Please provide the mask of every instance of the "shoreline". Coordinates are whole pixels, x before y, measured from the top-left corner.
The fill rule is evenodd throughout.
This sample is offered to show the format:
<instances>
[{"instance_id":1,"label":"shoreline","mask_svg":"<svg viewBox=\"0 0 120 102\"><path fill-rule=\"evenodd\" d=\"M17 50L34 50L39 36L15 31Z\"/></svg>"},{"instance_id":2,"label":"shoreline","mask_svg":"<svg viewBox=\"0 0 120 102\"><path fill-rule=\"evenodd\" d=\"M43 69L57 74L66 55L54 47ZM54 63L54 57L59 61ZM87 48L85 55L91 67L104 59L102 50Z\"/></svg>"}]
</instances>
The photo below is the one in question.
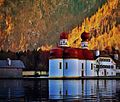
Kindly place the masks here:
<instances>
[{"instance_id":1,"label":"shoreline","mask_svg":"<svg viewBox=\"0 0 120 102\"><path fill-rule=\"evenodd\" d=\"M110 77L112 76L106 77L100 77L102 76L96 77L50 77L44 76L36 77L26 76L28 77L23 76L25 77L14 78L12 77L0 78L0 80L4 79L8 80L6 79L10 80L8 79L18 80L29 79L42 80L40 79L54 80L120 80L120 76L116 76L112 77L114 76Z\"/></svg>"}]
</instances>

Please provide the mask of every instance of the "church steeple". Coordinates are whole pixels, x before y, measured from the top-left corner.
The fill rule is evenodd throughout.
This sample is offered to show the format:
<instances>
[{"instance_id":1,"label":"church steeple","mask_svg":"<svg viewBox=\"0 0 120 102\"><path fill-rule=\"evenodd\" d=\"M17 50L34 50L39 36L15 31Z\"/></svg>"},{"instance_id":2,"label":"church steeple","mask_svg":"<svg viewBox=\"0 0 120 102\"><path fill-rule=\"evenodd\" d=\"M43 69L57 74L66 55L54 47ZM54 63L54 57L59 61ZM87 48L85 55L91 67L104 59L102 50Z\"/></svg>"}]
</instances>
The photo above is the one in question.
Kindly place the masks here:
<instances>
[{"instance_id":1,"label":"church steeple","mask_svg":"<svg viewBox=\"0 0 120 102\"><path fill-rule=\"evenodd\" d=\"M68 47L68 33L67 32L63 32L60 34L60 38L59 45L61 47Z\"/></svg>"},{"instance_id":2,"label":"church steeple","mask_svg":"<svg viewBox=\"0 0 120 102\"><path fill-rule=\"evenodd\" d=\"M84 31L81 35L81 39L82 39L81 43L81 47L84 49L88 49L88 41L90 40L91 36L90 34Z\"/></svg>"}]
</instances>

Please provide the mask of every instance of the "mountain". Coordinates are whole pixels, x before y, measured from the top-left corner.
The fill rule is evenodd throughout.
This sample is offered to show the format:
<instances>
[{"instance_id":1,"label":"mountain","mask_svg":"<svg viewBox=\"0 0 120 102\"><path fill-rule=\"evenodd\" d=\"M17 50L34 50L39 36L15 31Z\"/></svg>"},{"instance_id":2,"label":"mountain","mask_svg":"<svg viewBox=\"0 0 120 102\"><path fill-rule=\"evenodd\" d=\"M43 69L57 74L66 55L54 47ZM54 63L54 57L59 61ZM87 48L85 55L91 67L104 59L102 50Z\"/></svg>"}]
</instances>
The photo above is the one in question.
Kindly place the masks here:
<instances>
[{"instance_id":1,"label":"mountain","mask_svg":"<svg viewBox=\"0 0 120 102\"><path fill-rule=\"evenodd\" d=\"M80 26L76 26L69 35L69 42L70 46L75 47L80 47L80 44L81 40L80 36L83 31L86 31L90 33L91 35L91 39L89 43L89 49L96 49L103 50L107 49L111 51L114 49L119 50L120 48L120 40L119 42L120 34L120 1L118 0L108 0L102 7L98 9L98 11L90 17L85 18L81 25Z\"/></svg>"},{"instance_id":2,"label":"mountain","mask_svg":"<svg viewBox=\"0 0 120 102\"><path fill-rule=\"evenodd\" d=\"M105 0L0 0L0 48L4 50L18 51L23 50L28 50L26 49L32 50L42 46L48 46L50 45L55 46L58 41L60 32L64 31L68 31L69 33L73 29L77 27L77 25L82 25L82 23L86 17L90 18L91 17L108 1ZM72 47L73 43L71 43ZM75 39L72 40L75 41ZM110 0L113 1L115 0Z\"/></svg>"}]
</instances>

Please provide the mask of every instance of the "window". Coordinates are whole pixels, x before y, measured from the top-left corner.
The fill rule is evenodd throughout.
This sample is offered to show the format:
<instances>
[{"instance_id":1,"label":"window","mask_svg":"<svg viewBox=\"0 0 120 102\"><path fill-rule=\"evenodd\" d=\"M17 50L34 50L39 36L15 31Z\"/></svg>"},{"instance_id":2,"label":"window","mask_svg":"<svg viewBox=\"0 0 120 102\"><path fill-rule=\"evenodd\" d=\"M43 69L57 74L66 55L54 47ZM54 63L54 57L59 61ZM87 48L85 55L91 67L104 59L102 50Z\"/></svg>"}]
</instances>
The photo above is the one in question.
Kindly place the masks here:
<instances>
[{"instance_id":1,"label":"window","mask_svg":"<svg viewBox=\"0 0 120 102\"><path fill-rule=\"evenodd\" d=\"M103 71L102 74L103 76Z\"/></svg>"},{"instance_id":2,"label":"window","mask_svg":"<svg viewBox=\"0 0 120 102\"><path fill-rule=\"evenodd\" d=\"M59 65L59 69L62 69L62 63L60 61Z\"/></svg>"},{"instance_id":3,"label":"window","mask_svg":"<svg viewBox=\"0 0 120 102\"><path fill-rule=\"evenodd\" d=\"M99 61L110 62L110 59L104 59L100 58Z\"/></svg>"},{"instance_id":4,"label":"window","mask_svg":"<svg viewBox=\"0 0 120 102\"><path fill-rule=\"evenodd\" d=\"M67 42L65 41L63 41L63 45L67 45Z\"/></svg>"},{"instance_id":5,"label":"window","mask_svg":"<svg viewBox=\"0 0 120 102\"><path fill-rule=\"evenodd\" d=\"M93 70L93 64L91 62L91 70Z\"/></svg>"},{"instance_id":6,"label":"window","mask_svg":"<svg viewBox=\"0 0 120 102\"><path fill-rule=\"evenodd\" d=\"M107 71L107 76L109 74Z\"/></svg>"},{"instance_id":7,"label":"window","mask_svg":"<svg viewBox=\"0 0 120 102\"><path fill-rule=\"evenodd\" d=\"M113 72L111 72L111 75L113 75Z\"/></svg>"},{"instance_id":8,"label":"window","mask_svg":"<svg viewBox=\"0 0 120 102\"><path fill-rule=\"evenodd\" d=\"M68 69L68 64L67 61L65 67L66 65L66 69Z\"/></svg>"},{"instance_id":9,"label":"window","mask_svg":"<svg viewBox=\"0 0 120 102\"><path fill-rule=\"evenodd\" d=\"M84 68L84 64L82 62L82 71Z\"/></svg>"},{"instance_id":10,"label":"window","mask_svg":"<svg viewBox=\"0 0 120 102\"><path fill-rule=\"evenodd\" d=\"M114 68L113 64L112 66L111 64L111 68Z\"/></svg>"},{"instance_id":11,"label":"window","mask_svg":"<svg viewBox=\"0 0 120 102\"><path fill-rule=\"evenodd\" d=\"M110 65L96 65L96 68L110 68ZM112 69L112 66L111 67Z\"/></svg>"},{"instance_id":12,"label":"window","mask_svg":"<svg viewBox=\"0 0 120 102\"><path fill-rule=\"evenodd\" d=\"M63 44L65 44L65 41L63 39Z\"/></svg>"}]
</instances>

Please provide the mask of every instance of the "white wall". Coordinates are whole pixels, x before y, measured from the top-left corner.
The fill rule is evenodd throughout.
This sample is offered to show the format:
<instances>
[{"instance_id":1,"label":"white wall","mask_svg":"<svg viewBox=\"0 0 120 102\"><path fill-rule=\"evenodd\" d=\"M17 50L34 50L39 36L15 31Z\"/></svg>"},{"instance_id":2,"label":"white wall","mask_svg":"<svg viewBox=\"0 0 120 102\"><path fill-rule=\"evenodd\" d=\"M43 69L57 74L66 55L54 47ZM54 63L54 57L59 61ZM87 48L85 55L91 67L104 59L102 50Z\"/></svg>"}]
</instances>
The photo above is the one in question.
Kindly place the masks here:
<instances>
[{"instance_id":1,"label":"white wall","mask_svg":"<svg viewBox=\"0 0 120 102\"><path fill-rule=\"evenodd\" d=\"M79 60L77 59L64 59L63 63L64 61L64 69L63 73L64 71L64 76L67 77L79 77L80 73L78 65L79 64ZM68 64L68 68L66 68L66 62Z\"/></svg>"},{"instance_id":2,"label":"white wall","mask_svg":"<svg viewBox=\"0 0 120 102\"><path fill-rule=\"evenodd\" d=\"M49 59L49 77L63 77L63 59ZM61 64L62 68L60 70L59 66L60 67L59 63L60 65L60 61L62 65Z\"/></svg>"},{"instance_id":3,"label":"white wall","mask_svg":"<svg viewBox=\"0 0 120 102\"><path fill-rule=\"evenodd\" d=\"M94 67L95 61L93 60L79 60L79 68L80 76L82 76L82 70L83 70L84 70L84 76L96 76L96 73ZM93 67L91 71L91 68L91 64L93 64ZM82 62L84 64L82 69Z\"/></svg>"},{"instance_id":4,"label":"white wall","mask_svg":"<svg viewBox=\"0 0 120 102\"><path fill-rule=\"evenodd\" d=\"M85 71L86 75L87 76L95 76L95 74L96 76L94 67L95 61L93 60L87 60L85 61L86 65L86 71L85 69L86 73ZM91 69L91 63L93 67Z\"/></svg>"}]
</instances>

